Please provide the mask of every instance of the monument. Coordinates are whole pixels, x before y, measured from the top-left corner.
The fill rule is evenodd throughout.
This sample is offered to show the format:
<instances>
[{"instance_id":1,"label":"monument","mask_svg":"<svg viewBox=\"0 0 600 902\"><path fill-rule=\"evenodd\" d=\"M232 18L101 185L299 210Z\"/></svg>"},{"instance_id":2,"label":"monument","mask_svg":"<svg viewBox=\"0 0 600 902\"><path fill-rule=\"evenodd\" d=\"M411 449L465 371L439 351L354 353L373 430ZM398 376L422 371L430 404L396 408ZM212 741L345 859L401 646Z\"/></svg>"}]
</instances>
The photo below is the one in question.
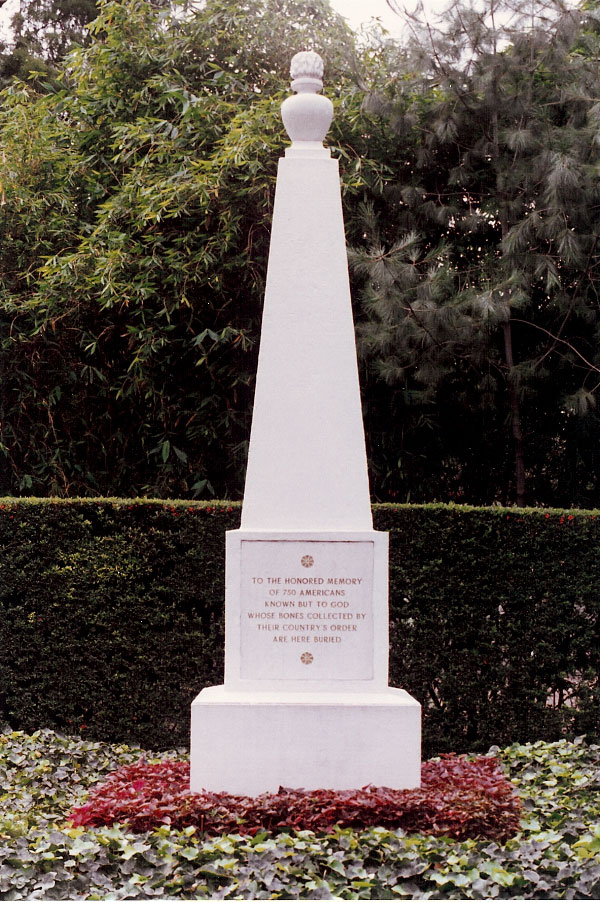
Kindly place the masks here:
<instances>
[{"instance_id":1,"label":"monument","mask_svg":"<svg viewBox=\"0 0 600 902\"><path fill-rule=\"evenodd\" d=\"M192 704L191 753L191 789L250 795L286 788L357 789L367 784L412 789L420 783L420 705L403 690L388 687L388 535L373 530L338 167L322 143L333 117L332 101L317 93L322 87L323 62L317 53L301 52L291 60L292 87L296 94L282 103L282 118L292 143L279 163L241 528L226 535L225 684L203 689Z\"/></svg>"}]
</instances>

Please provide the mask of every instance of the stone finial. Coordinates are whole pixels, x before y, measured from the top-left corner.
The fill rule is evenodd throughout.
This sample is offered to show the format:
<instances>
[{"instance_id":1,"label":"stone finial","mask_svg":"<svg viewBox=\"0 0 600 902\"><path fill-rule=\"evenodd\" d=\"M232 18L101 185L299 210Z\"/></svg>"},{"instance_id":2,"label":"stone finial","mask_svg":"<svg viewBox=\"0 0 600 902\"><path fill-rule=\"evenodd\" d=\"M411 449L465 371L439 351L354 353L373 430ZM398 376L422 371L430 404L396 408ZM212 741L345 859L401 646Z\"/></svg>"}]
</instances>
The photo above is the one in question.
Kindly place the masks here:
<instances>
[{"instance_id":1,"label":"stone finial","mask_svg":"<svg viewBox=\"0 0 600 902\"><path fill-rule=\"evenodd\" d=\"M320 154L325 153L322 142L330 126L333 115L333 105L329 99L317 93L323 88L323 62L320 56L312 51L302 51L292 58L290 70L292 79L291 86L296 95L289 97L283 102L281 110L284 125L292 141L292 146L285 154L309 153L313 154L320 149Z\"/></svg>"},{"instance_id":2,"label":"stone finial","mask_svg":"<svg viewBox=\"0 0 600 902\"><path fill-rule=\"evenodd\" d=\"M303 51L296 54L292 59L290 67L290 74L292 79L291 86L293 90L299 93L315 93L323 89L323 80L322 82L324 68L322 59L318 54L313 51Z\"/></svg>"}]
</instances>

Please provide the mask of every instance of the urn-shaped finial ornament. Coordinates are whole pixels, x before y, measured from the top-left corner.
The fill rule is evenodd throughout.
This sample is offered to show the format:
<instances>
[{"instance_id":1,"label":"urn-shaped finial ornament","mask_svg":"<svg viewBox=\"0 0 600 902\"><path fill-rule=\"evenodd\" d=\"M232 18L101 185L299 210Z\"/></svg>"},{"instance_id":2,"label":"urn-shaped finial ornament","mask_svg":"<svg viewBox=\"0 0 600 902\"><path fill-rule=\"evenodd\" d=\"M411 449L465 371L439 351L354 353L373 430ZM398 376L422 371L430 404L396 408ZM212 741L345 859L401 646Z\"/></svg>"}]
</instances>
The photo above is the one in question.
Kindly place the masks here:
<instances>
[{"instance_id":1,"label":"urn-shaped finial ornament","mask_svg":"<svg viewBox=\"0 0 600 902\"><path fill-rule=\"evenodd\" d=\"M296 150L320 147L333 118L333 106L330 100L317 93L323 86L323 59L313 51L303 51L296 54L291 61L290 72L292 80L291 87L297 93L283 102L281 109L283 122Z\"/></svg>"},{"instance_id":2,"label":"urn-shaped finial ornament","mask_svg":"<svg viewBox=\"0 0 600 902\"><path fill-rule=\"evenodd\" d=\"M292 79L291 86L293 90L299 93L320 91L323 87L323 75L324 67L322 58L313 51L303 51L296 54L292 59L290 67L290 74Z\"/></svg>"}]
</instances>

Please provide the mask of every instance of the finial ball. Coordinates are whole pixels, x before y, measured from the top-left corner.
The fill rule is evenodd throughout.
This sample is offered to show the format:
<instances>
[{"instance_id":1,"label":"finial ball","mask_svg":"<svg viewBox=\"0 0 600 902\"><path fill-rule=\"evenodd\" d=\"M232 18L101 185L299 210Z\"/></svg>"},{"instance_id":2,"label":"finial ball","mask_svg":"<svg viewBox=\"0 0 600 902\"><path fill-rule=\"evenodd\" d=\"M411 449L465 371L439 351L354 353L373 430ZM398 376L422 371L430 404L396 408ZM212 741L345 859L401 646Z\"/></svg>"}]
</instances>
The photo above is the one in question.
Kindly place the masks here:
<instances>
[{"instance_id":1,"label":"finial ball","mask_svg":"<svg viewBox=\"0 0 600 902\"><path fill-rule=\"evenodd\" d=\"M291 85L292 89L298 93L316 93L323 88L323 61L321 57L313 51L303 51L296 54L292 59L290 68L290 72L292 80Z\"/></svg>"},{"instance_id":2,"label":"finial ball","mask_svg":"<svg viewBox=\"0 0 600 902\"><path fill-rule=\"evenodd\" d=\"M313 51L303 51L294 55L291 61L290 70L290 75L293 80L300 78L308 78L322 80L324 68L322 59L318 54Z\"/></svg>"}]
</instances>

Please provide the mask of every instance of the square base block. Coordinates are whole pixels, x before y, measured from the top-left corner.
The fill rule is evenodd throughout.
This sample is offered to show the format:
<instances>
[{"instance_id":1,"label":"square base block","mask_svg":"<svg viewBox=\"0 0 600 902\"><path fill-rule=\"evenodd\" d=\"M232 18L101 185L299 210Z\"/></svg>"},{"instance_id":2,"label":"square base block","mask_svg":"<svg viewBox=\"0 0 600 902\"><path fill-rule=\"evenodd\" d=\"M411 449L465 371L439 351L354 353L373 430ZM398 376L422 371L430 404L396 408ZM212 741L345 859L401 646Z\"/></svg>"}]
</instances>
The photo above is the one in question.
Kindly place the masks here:
<instances>
[{"instance_id":1,"label":"square base block","mask_svg":"<svg viewBox=\"0 0 600 902\"><path fill-rule=\"evenodd\" d=\"M421 715L419 703L403 690L390 688L383 691L347 694L282 692L247 693L217 686L204 689L192 703L191 748L191 789L251 796L278 791L280 786L297 789L357 789L369 784L397 789L414 788L420 785L420 747Z\"/></svg>"}]
</instances>

